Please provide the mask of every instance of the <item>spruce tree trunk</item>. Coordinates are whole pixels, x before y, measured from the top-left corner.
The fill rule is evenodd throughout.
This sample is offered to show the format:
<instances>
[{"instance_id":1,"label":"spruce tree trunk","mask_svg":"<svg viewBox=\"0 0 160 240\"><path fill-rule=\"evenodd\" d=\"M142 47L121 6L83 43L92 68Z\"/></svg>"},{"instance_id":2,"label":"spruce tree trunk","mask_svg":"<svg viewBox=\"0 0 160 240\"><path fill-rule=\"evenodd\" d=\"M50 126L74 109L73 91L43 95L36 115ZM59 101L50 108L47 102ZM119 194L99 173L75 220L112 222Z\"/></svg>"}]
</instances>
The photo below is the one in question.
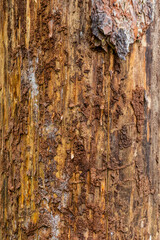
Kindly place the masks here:
<instances>
[{"instance_id":1,"label":"spruce tree trunk","mask_svg":"<svg viewBox=\"0 0 160 240\"><path fill-rule=\"evenodd\" d=\"M0 172L0 240L47 240L130 240L159 240L159 210L160 206L159 173L159 148L160 144L159 119L160 110L159 105L160 73L159 69L160 59L160 47L159 2L155 1L154 20L143 35L140 41L131 44L129 53L122 57L117 46L113 50L110 43L104 47L103 43L96 42L98 36L93 27L93 0L0 0Z\"/></svg>"}]
</instances>

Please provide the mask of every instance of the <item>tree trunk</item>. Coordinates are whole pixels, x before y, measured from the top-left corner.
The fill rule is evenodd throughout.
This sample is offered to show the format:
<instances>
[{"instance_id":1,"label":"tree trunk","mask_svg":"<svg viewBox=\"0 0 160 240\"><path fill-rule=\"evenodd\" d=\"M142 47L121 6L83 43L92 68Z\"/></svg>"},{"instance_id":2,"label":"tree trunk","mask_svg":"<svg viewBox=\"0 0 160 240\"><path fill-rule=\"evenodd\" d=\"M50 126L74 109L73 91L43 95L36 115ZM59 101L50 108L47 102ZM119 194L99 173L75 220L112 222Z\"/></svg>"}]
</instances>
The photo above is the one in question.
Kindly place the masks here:
<instances>
[{"instance_id":1,"label":"tree trunk","mask_svg":"<svg viewBox=\"0 0 160 240\"><path fill-rule=\"evenodd\" d=\"M0 187L1 191L0 204L0 239L5 240L43 240L47 239L58 240L130 240L159 240L159 210L160 206L159 173L159 90L160 34L159 15L160 9L158 0L154 9L154 19L141 39L130 46L130 52L120 53L119 46L115 44L115 50L108 43L104 47L100 25L94 30L94 22L98 13L92 13L94 1L88 0L7 0L0 0L0 150ZM113 44L115 39L110 38Z\"/></svg>"}]
</instances>

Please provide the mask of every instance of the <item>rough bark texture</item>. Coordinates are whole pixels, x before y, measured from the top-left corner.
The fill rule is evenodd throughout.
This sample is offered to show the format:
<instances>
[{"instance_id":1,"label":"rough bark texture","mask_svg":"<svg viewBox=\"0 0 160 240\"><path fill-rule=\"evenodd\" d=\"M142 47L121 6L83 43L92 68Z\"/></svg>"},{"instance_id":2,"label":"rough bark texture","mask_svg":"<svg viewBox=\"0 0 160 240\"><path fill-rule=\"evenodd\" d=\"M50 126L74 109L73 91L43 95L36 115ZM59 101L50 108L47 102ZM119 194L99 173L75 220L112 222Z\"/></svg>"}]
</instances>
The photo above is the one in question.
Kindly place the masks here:
<instances>
[{"instance_id":1,"label":"rough bark texture","mask_svg":"<svg viewBox=\"0 0 160 240\"><path fill-rule=\"evenodd\" d=\"M159 103L159 64L160 60L159 41L160 37L159 10L158 0L155 7L155 19L141 41L133 44L125 61L121 60L108 45L105 51L100 47L95 47L95 40L93 36L91 17L92 5L90 0L60 0L0 0L0 150L0 239L5 240L13 239L24 240L43 240L47 239L58 240L106 240L159 240L159 212L160 208L159 171L159 116L160 112Z\"/></svg>"},{"instance_id":2,"label":"rough bark texture","mask_svg":"<svg viewBox=\"0 0 160 240\"><path fill-rule=\"evenodd\" d=\"M92 20L92 28L93 34L97 37L96 46L101 45L105 51L107 48L107 44L110 44L116 51L118 55L121 59L125 59L126 56L129 52L129 46L139 39L140 40L143 35L150 24L153 20L154 16L154 6L155 8L154 0L145 1L143 0L136 0L132 1L126 0L92 0L92 12L91 16Z\"/></svg>"}]
</instances>

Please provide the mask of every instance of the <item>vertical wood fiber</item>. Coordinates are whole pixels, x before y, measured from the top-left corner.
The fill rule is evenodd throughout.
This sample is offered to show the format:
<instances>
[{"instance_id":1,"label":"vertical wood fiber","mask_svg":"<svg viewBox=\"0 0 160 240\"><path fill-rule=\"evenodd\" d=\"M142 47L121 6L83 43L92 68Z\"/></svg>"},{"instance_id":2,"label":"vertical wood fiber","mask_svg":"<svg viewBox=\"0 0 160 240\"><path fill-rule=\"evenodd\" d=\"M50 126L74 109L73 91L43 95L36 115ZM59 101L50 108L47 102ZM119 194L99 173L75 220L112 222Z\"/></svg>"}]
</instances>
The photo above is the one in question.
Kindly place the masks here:
<instances>
[{"instance_id":1,"label":"vertical wood fiber","mask_svg":"<svg viewBox=\"0 0 160 240\"><path fill-rule=\"evenodd\" d=\"M159 240L159 202L160 198L159 185L159 84L159 29L159 4L157 0L155 21L144 36L141 42L134 43L125 61L119 59L110 47L106 52L101 48L95 48L91 31L91 0L85 0L7 0L0 0L0 7L0 176L0 240L43 240L47 239L60 240L123 240Z\"/></svg>"}]
</instances>

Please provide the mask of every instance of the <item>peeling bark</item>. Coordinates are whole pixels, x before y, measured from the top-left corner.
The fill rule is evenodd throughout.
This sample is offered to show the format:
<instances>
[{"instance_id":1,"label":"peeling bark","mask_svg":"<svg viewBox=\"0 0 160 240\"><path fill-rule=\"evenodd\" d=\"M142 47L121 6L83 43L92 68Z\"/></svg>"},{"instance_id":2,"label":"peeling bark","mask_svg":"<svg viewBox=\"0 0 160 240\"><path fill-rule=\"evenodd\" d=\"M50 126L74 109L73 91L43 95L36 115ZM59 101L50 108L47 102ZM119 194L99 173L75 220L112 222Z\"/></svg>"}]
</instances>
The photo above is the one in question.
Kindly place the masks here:
<instances>
[{"instance_id":1,"label":"peeling bark","mask_svg":"<svg viewBox=\"0 0 160 240\"><path fill-rule=\"evenodd\" d=\"M98 38L98 43L96 40L96 45L98 44L102 46L106 51L107 47L107 43L111 45L116 51L118 55L121 59L125 59L126 55L129 53L129 49L130 45L134 43L136 40L140 40L144 34L146 30L153 20L154 16L154 0L149 1L137 0L132 1L124 0L110 0L112 1L104 0L92 0L92 28L93 34Z\"/></svg>"}]
</instances>

